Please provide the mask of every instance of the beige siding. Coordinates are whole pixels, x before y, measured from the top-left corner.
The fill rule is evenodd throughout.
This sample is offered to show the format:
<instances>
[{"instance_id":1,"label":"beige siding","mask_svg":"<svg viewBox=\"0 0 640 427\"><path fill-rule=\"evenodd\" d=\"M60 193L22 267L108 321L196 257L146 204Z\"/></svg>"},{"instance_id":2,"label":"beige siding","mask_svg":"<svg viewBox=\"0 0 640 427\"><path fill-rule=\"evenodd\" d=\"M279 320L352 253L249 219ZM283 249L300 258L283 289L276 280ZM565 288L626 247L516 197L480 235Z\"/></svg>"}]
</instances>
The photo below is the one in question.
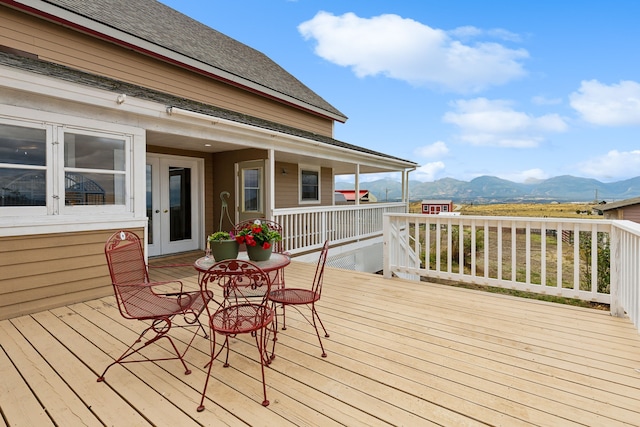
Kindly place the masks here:
<instances>
[{"instance_id":1,"label":"beige siding","mask_svg":"<svg viewBox=\"0 0 640 427\"><path fill-rule=\"evenodd\" d=\"M115 45L4 7L0 5L0 44L38 55L41 59L63 64L78 69L124 81L272 121L288 125L327 136L332 136L333 128L333 121L291 107L226 84Z\"/></svg>"},{"instance_id":2,"label":"beige siding","mask_svg":"<svg viewBox=\"0 0 640 427\"><path fill-rule=\"evenodd\" d=\"M275 179L275 185L277 189L276 198L275 197L276 208L286 208L298 206L299 195L298 182L298 165L292 163L276 162ZM288 172L284 175L281 173L284 168Z\"/></svg>"},{"instance_id":3,"label":"beige siding","mask_svg":"<svg viewBox=\"0 0 640 427\"><path fill-rule=\"evenodd\" d=\"M103 230L88 232L10 237L0 238L0 312L0 320L63 305L109 295L112 291L109 275L104 256L104 245L107 239L115 230ZM143 236L143 229L134 230L138 235Z\"/></svg>"},{"instance_id":4,"label":"beige siding","mask_svg":"<svg viewBox=\"0 0 640 427\"><path fill-rule=\"evenodd\" d=\"M299 169L297 164L280 162L276 162L275 169L275 184L277 189L276 198L276 208L286 208L304 206L309 206L309 204L300 205L299 200L299 177L298 175ZM333 177L331 168L321 168L320 176L321 186L320 203L312 206L324 206L333 204ZM284 168L288 173L282 174Z\"/></svg>"}]
</instances>

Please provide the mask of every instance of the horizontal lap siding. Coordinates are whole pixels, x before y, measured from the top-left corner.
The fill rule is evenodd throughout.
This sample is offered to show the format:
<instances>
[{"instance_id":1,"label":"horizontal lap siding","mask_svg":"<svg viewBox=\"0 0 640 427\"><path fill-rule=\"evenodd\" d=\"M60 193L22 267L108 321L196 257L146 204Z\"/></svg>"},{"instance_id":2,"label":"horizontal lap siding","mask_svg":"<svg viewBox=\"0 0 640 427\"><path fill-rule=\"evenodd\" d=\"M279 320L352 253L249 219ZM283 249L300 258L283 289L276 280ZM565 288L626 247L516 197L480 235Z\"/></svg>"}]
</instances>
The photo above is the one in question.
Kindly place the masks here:
<instances>
[{"instance_id":1,"label":"horizontal lap siding","mask_svg":"<svg viewBox=\"0 0 640 427\"><path fill-rule=\"evenodd\" d=\"M38 55L41 59L66 65L74 68L128 82L193 100L209 104L327 136L332 136L333 121L292 108L228 85L117 46L0 6L0 44Z\"/></svg>"},{"instance_id":2,"label":"horizontal lap siding","mask_svg":"<svg viewBox=\"0 0 640 427\"><path fill-rule=\"evenodd\" d=\"M0 319L10 318L59 306L109 295L112 291L109 275L104 256L104 245L107 239L115 230L103 230L98 231L32 236L4 237L0 239ZM143 229L134 230L138 235L143 236Z\"/></svg>"}]
</instances>

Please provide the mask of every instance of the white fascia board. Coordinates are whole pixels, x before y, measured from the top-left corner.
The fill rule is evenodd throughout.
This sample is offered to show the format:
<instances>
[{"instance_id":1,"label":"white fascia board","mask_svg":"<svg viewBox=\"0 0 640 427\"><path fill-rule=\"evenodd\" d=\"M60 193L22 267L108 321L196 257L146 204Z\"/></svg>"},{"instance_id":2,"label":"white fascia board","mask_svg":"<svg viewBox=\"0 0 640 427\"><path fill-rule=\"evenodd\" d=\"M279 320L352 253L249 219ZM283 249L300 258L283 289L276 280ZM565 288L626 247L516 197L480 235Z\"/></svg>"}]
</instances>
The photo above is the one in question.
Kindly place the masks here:
<instances>
[{"instance_id":1,"label":"white fascia board","mask_svg":"<svg viewBox=\"0 0 640 427\"><path fill-rule=\"evenodd\" d=\"M297 99L238 76L174 51L103 24L48 3L38 0L16 0L16 2L40 11L65 21L72 23L77 27L85 28L91 31L136 47L156 55L201 71L249 89L300 107L304 109L340 122L344 121L344 117L332 113Z\"/></svg>"},{"instance_id":2,"label":"white fascia board","mask_svg":"<svg viewBox=\"0 0 640 427\"><path fill-rule=\"evenodd\" d=\"M403 169L414 169L416 165L410 162L378 156L373 154L350 149L272 130L241 123L205 114L182 109L175 107L171 107L166 109L168 115L172 116L176 115L186 117L202 124L222 129L226 127L237 132L244 129L248 135L261 135L260 148L271 148L296 154L319 157L344 162L344 161L378 167L387 167L392 170Z\"/></svg>"}]
</instances>

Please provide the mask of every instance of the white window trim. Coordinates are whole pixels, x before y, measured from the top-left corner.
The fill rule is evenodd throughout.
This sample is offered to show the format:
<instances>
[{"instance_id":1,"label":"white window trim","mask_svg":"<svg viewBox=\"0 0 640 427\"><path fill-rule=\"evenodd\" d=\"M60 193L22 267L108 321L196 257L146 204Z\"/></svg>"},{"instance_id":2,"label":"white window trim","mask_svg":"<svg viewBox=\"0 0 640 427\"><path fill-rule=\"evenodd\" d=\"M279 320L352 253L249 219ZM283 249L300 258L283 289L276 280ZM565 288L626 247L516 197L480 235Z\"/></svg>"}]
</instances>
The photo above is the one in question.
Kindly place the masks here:
<instances>
[{"instance_id":1,"label":"white window trim","mask_svg":"<svg viewBox=\"0 0 640 427\"><path fill-rule=\"evenodd\" d=\"M0 207L0 236L9 235L22 235L66 231L70 226L75 231L101 228L100 224L108 224L119 221L133 221L137 224L146 222L146 207L144 201L145 191L144 180L140 182L140 177L144 177L144 170L140 171L133 166L138 162L144 162L146 153L146 138L144 129L136 127L74 116L0 104L0 123L47 129L47 204L43 207ZM109 137L126 138L125 175L127 179L125 201L124 205L78 206L64 206L64 200L53 198L54 194L63 198L64 192L55 191L65 184L60 182L60 168L64 169L62 149L54 142L58 142L58 128L71 129L78 132L95 132ZM56 177L54 175L54 161L58 161ZM10 224L14 227L4 227Z\"/></svg>"},{"instance_id":2,"label":"white window trim","mask_svg":"<svg viewBox=\"0 0 640 427\"><path fill-rule=\"evenodd\" d=\"M321 186L321 167L317 166L303 165L298 165L298 201L300 205L317 205L321 204L321 193L322 195ZM302 200L302 179L303 171L312 171L318 173L318 200Z\"/></svg>"}]
</instances>

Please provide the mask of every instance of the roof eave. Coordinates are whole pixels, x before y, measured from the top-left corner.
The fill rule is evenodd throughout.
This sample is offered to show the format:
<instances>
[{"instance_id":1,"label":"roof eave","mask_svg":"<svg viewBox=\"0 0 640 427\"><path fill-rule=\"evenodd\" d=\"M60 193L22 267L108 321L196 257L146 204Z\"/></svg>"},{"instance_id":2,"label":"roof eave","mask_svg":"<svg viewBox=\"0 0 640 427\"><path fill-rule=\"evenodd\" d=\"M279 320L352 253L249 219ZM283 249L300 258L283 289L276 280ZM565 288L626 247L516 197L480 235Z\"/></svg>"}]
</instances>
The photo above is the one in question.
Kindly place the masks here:
<instances>
[{"instance_id":1,"label":"roof eave","mask_svg":"<svg viewBox=\"0 0 640 427\"><path fill-rule=\"evenodd\" d=\"M100 23L57 6L37 0L0 0L0 2L29 13L91 35L96 37L191 71L276 101L321 117L344 123L348 120L346 116L334 113L315 106L252 81L209 65L185 55L150 42L115 28Z\"/></svg>"}]
</instances>

